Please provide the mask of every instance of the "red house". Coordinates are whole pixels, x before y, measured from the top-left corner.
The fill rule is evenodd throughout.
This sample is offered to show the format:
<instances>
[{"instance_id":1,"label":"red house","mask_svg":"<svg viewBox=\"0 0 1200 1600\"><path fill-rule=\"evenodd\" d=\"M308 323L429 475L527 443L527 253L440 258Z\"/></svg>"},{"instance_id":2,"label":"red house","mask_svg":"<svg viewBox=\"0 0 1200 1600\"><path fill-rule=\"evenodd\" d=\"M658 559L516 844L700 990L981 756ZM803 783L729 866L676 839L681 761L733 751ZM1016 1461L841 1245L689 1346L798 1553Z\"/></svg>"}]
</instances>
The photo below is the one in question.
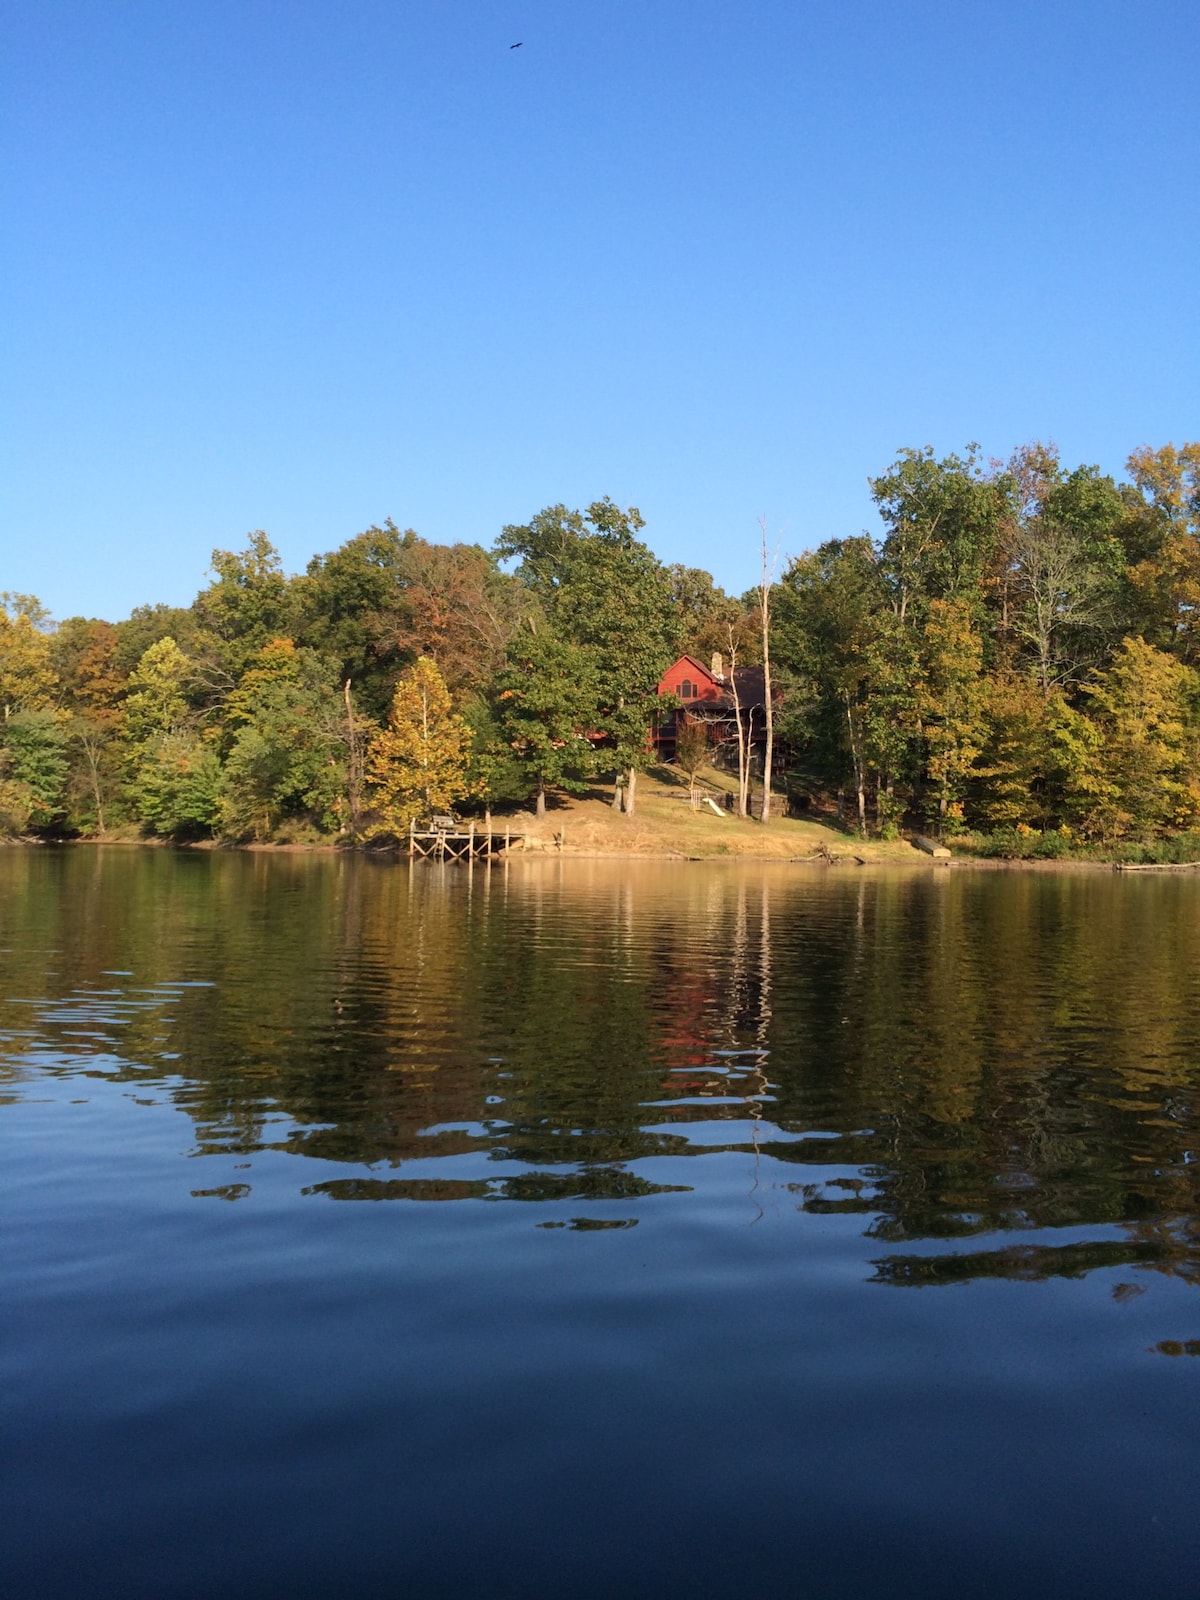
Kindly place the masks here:
<instances>
[{"instance_id":1,"label":"red house","mask_svg":"<svg viewBox=\"0 0 1200 1600\"><path fill-rule=\"evenodd\" d=\"M661 715L654 731L654 742L663 759L673 758L677 728L689 722L703 722L708 728L710 741L718 746L736 737L736 720L738 707L751 745L760 743L765 733L764 718L765 694L764 674L760 667L735 668L736 706L734 689L720 653L714 653L710 668L689 654L679 657L663 675L657 687L658 695L673 695L681 702L678 708Z\"/></svg>"},{"instance_id":2,"label":"red house","mask_svg":"<svg viewBox=\"0 0 1200 1600\"><path fill-rule=\"evenodd\" d=\"M722 657L714 654L711 670L694 657L685 654L678 658L664 674L658 685L657 691L659 695L673 694L687 705L694 701L717 702L727 691L727 681L722 668Z\"/></svg>"}]
</instances>

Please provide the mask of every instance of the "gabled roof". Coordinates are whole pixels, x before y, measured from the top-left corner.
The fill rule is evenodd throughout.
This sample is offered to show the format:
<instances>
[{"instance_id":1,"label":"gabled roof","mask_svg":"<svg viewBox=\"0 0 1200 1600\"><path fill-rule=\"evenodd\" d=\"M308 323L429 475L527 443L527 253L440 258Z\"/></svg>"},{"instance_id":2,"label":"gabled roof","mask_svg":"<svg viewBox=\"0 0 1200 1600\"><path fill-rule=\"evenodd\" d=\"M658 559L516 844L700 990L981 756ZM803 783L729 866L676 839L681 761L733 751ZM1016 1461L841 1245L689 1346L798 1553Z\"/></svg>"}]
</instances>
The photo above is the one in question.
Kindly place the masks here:
<instances>
[{"instance_id":1,"label":"gabled roof","mask_svg":"<svg viewBox=\"0 0 1200 1600\"><path fill-rule=\"evenodd\" d=\"M682 664L687 663L711 682L717 684L721 682L712 672L710 668L706 666L696 658L686 654L682 654L662 674L663 679Z\"/></svg>"},{"instance_id":2,"label":"gabled roof","mask_svg":"<svg viewBox=\"0 0 1200 1600\"><path fill-rule=\"evenodd\" d=\"M662 682L682 663L687 663L701 673L719 692L715 697L685 702L684 707L689 713L718 712L734 714L736 707L729 676L718 678L693 657L683 654L664 672ZM765 702L765 676L762 666L736 667L734 676L738 702L743 710L761 708Z\"/></svg>"}]
</instances>

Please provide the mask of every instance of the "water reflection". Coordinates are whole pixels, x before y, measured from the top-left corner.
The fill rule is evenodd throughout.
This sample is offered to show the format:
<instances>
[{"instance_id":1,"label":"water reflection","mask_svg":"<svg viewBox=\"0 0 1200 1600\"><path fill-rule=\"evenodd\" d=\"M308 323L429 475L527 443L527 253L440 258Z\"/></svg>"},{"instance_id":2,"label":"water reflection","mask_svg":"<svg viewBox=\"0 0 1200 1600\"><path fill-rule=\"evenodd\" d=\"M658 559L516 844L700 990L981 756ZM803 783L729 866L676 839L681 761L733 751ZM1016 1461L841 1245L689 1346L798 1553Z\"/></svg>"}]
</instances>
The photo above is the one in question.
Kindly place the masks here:
<instances>
[{"instance_id":1,"label":"water reflection","mask_svg":"<svg viewBox=\"0 0 1200 1600\"><path fill-rule=\"evenodd\" d=\"M847 876L798 868L556 862L487 869L379 866L359 860L84 849L4 852L0 1029L4 1094L28 1097L48 1078L136 1085L187 1113L195 1132L192 1156L214 1171L188 1191L199 1199L249 1200L255 1178L234 1176L235 1159L271 1152L301 1159L296 1189L319 1200L532 1202L538 1226L653 1226L661 1205L737 1204L747 1224L845 1218L860 1232L864 1276L886 1286L941 1286L969 1279L1070 1277L1117 1265L1197 1279L1200 892L1181 878L914 872Z\"/></svg>"}]
</instances>

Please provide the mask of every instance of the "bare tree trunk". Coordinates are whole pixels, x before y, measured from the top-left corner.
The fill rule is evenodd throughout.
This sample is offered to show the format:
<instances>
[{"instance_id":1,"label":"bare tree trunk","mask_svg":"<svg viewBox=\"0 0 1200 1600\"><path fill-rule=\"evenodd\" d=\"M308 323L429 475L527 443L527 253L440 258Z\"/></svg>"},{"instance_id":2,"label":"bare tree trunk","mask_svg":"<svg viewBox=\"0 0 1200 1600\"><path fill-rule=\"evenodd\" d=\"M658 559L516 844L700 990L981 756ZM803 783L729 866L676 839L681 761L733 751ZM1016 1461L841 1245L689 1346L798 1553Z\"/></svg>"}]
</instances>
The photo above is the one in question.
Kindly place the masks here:
<instances>
[{"instance_id":1,"label":"bare tree trunk","mask_svg":"<svg viewBox=\"0 0 1200 1600\"><path fill-rule=\"evenodd\" d=\"M98 777L94 766L91 773L94 800L96 811L98 837L104 838L106 831L103 803Z\"/></svg>"},{"instance_id":2,"label":"bare tree trunk","mask_svg":"<svg viewBox=\"0 0 1200 1600\"><path fill-rule=\"evenodd\" d=\"M538 819L544 819L546 812L546 801L544 784L539 781L536 800L536 815Z\"/></svg>"},{"instance_id":3,"label":"bare tree trunk","mask_svg":"<svg viewBox=\"0 0 1200 1600\"><path fill-rule=\"evenodd\" d=\"M735 687L734 693L739 765L739 781L737 814L743 818L747 817L749 809L749 789L750 785L749 754L747 747L747 736L743 721L739 698Z\"/></svg>"},{"instance_id":4,"label":"bare tree trunk","mask_svg":"<svg viewBox=\"0 0 1200 1600\"><path fill-rule=\"evenodd\" d=\"M624 799L625 814L630 817L634 816L635 806L637 770L631 766L627 772L626 785Z\"/></svg>"},{"instance_id":5,"label":"bare tree trunk","mask_svg":"<svg viewBox=\"0 0 1200 1600\"><path fill-rule=\"evenodd\" d=\"M865 777L849 692L845 693L845 700L849 741L856 785L857 805L860 834L864 839L867 835L866 808Z\"/></svg>"},{"instance_id":6,"label":"bare tree trunk","mask_svg":"<svg viewBox=\"0 0 1200 1600\"><path fill-rule=\"evenodd\" d=\"M765 514L759 519L762 538L762 578L760 588L760 611L764 684L765 743L761 822L765 825L770 821L773 757L773 714L770 660L770 594L779 548L777 541L775 553L768 566L767 519Z\"/></svg>"},{"instance_id":7,"label":"bare tree trunk","mask_svg":"<svg viewBox=\"0 0 1200 1600\"><path fill-rule=\"evenodd\" d=\"M80 738L80 744L86 760L88 769L89 783L96 812L98 837L104 838L106 832L102 790L99 771L99 746L86 734Z\"/></svg>"},{"instance_id":8,"label":"bare tree trunk","mask_svg":"<svg viewBox=\"0 0 1200 1600\"><path fill-rule=\"evenodd\" d=\"M734 704L738 752L738 798L737 815L743 818L747 817L749 780L747 742L736 678L736 651L732 625L728 627L730 659L729 680Z\"/></svg>"},{"instance_id":9,"label":"bare tree trunk","mask_svg":"<svg viewBox=\"0 0 1200 1600\"><path fill-rule=\"evenodd\" d=\"M614 811L619 812L622 810L622 798L623 776L619 771L614 781L614 787L611 806Z\"/></svg>"}]
</instances>

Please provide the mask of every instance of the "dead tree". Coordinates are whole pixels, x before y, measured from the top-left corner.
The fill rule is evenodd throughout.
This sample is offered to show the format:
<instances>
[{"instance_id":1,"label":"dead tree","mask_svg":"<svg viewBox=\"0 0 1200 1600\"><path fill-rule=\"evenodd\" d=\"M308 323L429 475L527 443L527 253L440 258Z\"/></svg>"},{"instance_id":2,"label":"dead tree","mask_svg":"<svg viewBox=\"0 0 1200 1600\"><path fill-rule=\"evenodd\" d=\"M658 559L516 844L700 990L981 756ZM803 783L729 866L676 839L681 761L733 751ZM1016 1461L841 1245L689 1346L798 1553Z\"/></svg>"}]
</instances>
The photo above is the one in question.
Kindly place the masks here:
<instances>
[{"instance_id":1,"label":"dead tree","mask_svg":"<svg viewBox=\"0 0 1200 1600\"><path fill-rule=\"evenodd\" d=\"M773 713L770 658L770 595L779 552L779 540L768 564L767 519L765 513L759 520L762 548L762 575L760 587L760 613L764 686L765 741L761 819L764 825L770 821L773 759Z\"/></svg>"},{"instance_id":2,"label":"dead tree","mask_svg":"<svg viewBox=\"0 0 1200 1600\"><path fill-rule=\"evenodd\" d=\"M749 811L750 755L748 747L747 729L744 722L737 682L737 653L733 625L728 623L730 663L729 680L733 700L737 735L738 761L738 797L737 814L744 819Z\"/></svg>"}]
</instances>

